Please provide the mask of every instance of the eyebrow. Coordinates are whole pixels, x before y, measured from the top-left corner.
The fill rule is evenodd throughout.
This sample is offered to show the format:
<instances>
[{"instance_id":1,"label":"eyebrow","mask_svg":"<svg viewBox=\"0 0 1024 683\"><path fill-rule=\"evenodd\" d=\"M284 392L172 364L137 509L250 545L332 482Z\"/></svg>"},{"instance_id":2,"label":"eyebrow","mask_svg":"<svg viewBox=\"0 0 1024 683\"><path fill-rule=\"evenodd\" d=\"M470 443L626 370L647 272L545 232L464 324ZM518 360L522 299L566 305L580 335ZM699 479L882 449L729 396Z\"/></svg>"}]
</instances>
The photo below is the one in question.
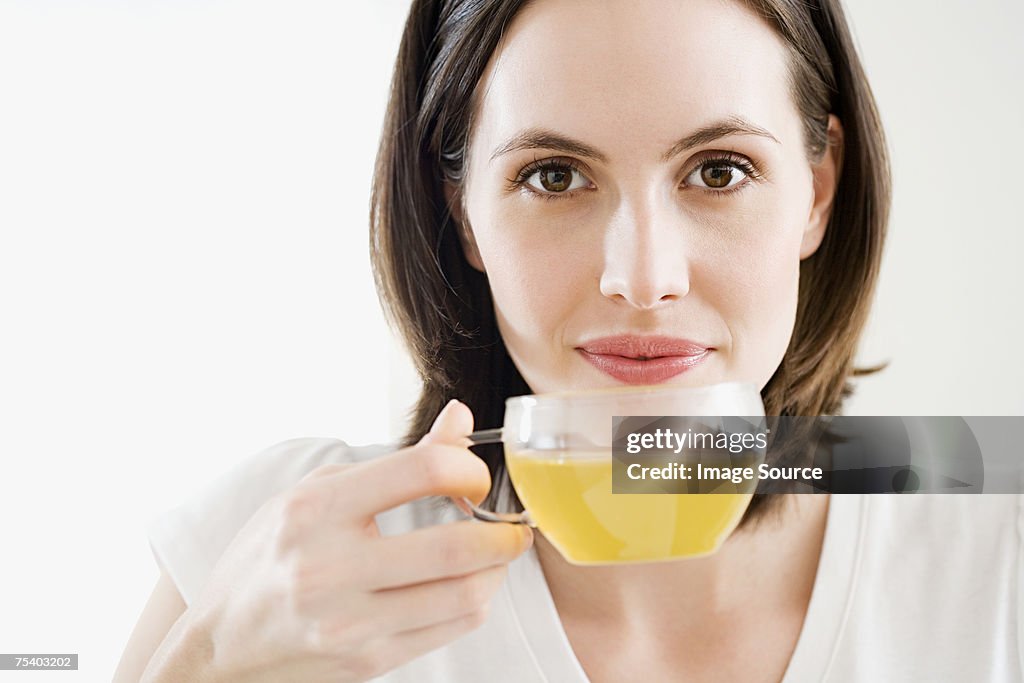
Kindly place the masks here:
<instances>
[{"instance_id":1,"label":"eyebrow","mask_svg":"<svg viewBox=\"0 0 1024 683\"><path fill-rule=\"evenodd\" d=\"M510 152L531 149L546 149L555 150L603 162L607 161L607 155L593 147L573 138L551 131L538 128L530 128L518 133L495 150L490 157L490 161ZM738 116L730 116L703 126L683 137L673 144L662 156L662 161L666 162L682 152L695 146L708 143L730 135L755 135L780 143L769 131Z\"/></svg>"}]
</instances>

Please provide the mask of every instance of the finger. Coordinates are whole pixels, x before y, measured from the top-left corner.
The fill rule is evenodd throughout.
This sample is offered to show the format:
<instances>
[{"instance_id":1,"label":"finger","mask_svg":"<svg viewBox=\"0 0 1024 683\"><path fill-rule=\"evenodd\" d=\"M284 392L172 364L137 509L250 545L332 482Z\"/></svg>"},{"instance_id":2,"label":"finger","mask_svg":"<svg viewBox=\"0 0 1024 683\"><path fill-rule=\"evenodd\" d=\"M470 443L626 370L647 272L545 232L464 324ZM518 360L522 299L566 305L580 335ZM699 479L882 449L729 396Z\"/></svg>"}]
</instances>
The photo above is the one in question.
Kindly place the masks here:
<instances>
[{"instance_id":1,"label":"finger","mask_svg":"<svg viewBox=\"0 0 1024 683\"><path fill-rule=\"evenodd\" d=\"M364 587L377 590L411 585L469 574L490 567L507 564L527 550L533 542L533 533L527 526L499 523L487 523L476 521L461 521L419 529L402 535L380 537L371 541L365 547L364 562L360 563L366 574L355 579Z\"/></svg>"},{"instance_id":2,"label":"finger","mask_svg":"<svg viewBox=\"0 0 1024 683\"><path fill-rule=\"evenodd\" d=\"M468 435L472 433L474 425L474 419L471 411L467 406L456 399L452 399L442 410L435 419L429 432L421 439L421 443L448 443L452 445L469 446Z\"/></svg>"},{"instance_id":3,"label":"finger","mask_svg":"<svg viewBox=\"0 0 1024 683\"><path fill-rule=\"evenodd\" d=\"M365 521L369 517L415 499L436 495L459 498L464 496L478 503L485 498L490 487L490 473L485 462L468 450L469 440L465 435L471 432L473 424L472 414L464 404L454 400L448 403L435 420L432 430L416 444L377 459L347 466L324 465L303 479L299 485L313 494L310 507L316 507L324 517L333 516L337 519Z\"/></svg>"},{"instance_id":4,"label":"finger","mask_svg":"<svg viewBox=\"0 0 1024 683\"><path fill-rule=\"evenodd\" d=\"M379 633L387 634L429 626L470 614L486 607L503 584L507 573L507 565L503 564L486 568L468 575L443 579L415 585L378 591L371 596L375 622Z\"/></svg>"},{"instance_id":5,"label":"finger","mask_svg":"<svg viewBox=\"0 0 1024 683\"><path fill-rule=\"evenodd\" d=\"M377 514L407 502L430 496L466 497L478 503L486 497L491 485L490 472L485 462L464 447L428 443L414 445L383 457L323 476L304 480L300 485L317 504L321 516L339 521L357 521L362 524Z\"/></svg>"},{"instance_id":6,"label":"finger","mask_svg":"<svg viewBox=\"0 0 1024 683\"><path fill-rule=\"evenodd\" d=\"M488 617L489 610L485 609L465 616L429 626L397 633L390 637L381 638L374 642L373 651L383 653L379 656L385 663L384 670L391 670L427 653L444 646L483 625Z\"/></svg>"},{"instance_id":7,"label":"finger","mask_svg":"<svg viewBox=\"0 0 1024 683\"><path fill-rule=\"evenodd\" d=\"M473 417L469 408L456 399L452 399L442 410L435 419L430 431L422 437L419 443L445 443L458 446L469 447L470 441L466 436L473 431ZM305 475L301 481L321 478L349 470L354 467L358 467L358 463L330 463L320 466Z\"/></svg>"}]
</instances>

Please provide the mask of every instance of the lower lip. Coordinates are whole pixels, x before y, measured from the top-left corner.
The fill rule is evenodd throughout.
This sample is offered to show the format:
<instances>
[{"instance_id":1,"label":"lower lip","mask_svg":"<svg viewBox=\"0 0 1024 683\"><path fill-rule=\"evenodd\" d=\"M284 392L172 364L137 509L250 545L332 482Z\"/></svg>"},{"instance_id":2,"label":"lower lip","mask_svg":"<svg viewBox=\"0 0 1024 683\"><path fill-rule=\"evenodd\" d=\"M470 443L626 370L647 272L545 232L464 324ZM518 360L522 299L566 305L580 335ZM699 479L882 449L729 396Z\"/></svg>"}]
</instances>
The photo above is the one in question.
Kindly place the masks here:
<instances>
[{"instance_id":1,"label":"lower lip","mask_svg":"<svg viewBox=\"0 0 1024 683\"><path fill-rule=\"evenodd\" d=\"M703 362L710 353L710 348L699 354L688 356L667 356L645 360L641 360L615 355L590 353L582 349L577 349L586 360L603 372L626 384L655 384L660 383L693 368Z\"/></svg>"}]
</instances>

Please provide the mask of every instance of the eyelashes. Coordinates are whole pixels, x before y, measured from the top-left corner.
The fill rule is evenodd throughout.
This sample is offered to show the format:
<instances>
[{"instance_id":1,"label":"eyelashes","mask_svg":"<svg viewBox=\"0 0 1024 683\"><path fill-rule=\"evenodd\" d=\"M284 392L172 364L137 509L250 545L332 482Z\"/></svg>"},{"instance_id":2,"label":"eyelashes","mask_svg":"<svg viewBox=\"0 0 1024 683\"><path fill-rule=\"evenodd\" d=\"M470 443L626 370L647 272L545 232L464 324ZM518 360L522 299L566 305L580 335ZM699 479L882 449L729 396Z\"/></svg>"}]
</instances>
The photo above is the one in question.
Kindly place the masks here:
<instances>
[{"instance_id":1,"label":"eyelashes","mask_svg":"<svg viewBox=\"0 0 1024 683\"><path fill-rule=\"evenodd\" d=\"M734 152L710 151L698 157L680 185L682 189L694 190L720 198L742 191L753 183L762 181L764 177L762 170L750 159ZM514 177L506 179L506 190L510 192L518 190L536 199L555 200L567 199L593 188L593 183L587 178L578 162L571 158L555 157L535 160L521 169ZM577 179L584 181L585 187L578 187ZM531 182L538 177L539 183Z\"/></svg>"},{"instance_id":2,"label":"eyelashes","mask_svg":"<svg viewBox=\"0 0 1024 683\"><path fill-rule=\"evenodd\" d=\"M513 178L507 179L509 192L520 189L542 199L559 199L569 196L575 195L579 188L573 189L572 186L576 184L576 177L585 177L578 163L574 160L567 158L550 158L540 160L536 159L525 167ZM546 173L558 176L570 176L570 187L563 191L545 191L543 187L539 188L531 184L530 180L536 175L543 177Z\"/></svg>"}]
</instances>

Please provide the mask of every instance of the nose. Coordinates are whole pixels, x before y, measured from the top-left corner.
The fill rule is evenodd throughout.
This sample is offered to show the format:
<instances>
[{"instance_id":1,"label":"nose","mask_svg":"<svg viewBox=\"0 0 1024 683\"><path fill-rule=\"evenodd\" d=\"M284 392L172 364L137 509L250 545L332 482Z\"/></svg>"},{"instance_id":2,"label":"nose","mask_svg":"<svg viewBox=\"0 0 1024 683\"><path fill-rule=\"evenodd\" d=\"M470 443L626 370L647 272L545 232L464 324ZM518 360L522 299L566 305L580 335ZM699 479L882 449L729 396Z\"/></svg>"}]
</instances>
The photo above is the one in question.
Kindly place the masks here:
<instances>
[{"instance_id":1,"label":"nose","mask_svg":"<svg viewBox=\"0 0 1024 683\"><path fill-rule=\"evenodd\" d=\"M617 301L623 301L639 309L653 309L686 296L690 287L690 263L684 221L668 207L662 206L656 201L649 201L638 207L622 206L615 219L611 221L606 232L604 251L604 266L600 281L600 288L603 295Z\"/></svg>"}]
</instances>

